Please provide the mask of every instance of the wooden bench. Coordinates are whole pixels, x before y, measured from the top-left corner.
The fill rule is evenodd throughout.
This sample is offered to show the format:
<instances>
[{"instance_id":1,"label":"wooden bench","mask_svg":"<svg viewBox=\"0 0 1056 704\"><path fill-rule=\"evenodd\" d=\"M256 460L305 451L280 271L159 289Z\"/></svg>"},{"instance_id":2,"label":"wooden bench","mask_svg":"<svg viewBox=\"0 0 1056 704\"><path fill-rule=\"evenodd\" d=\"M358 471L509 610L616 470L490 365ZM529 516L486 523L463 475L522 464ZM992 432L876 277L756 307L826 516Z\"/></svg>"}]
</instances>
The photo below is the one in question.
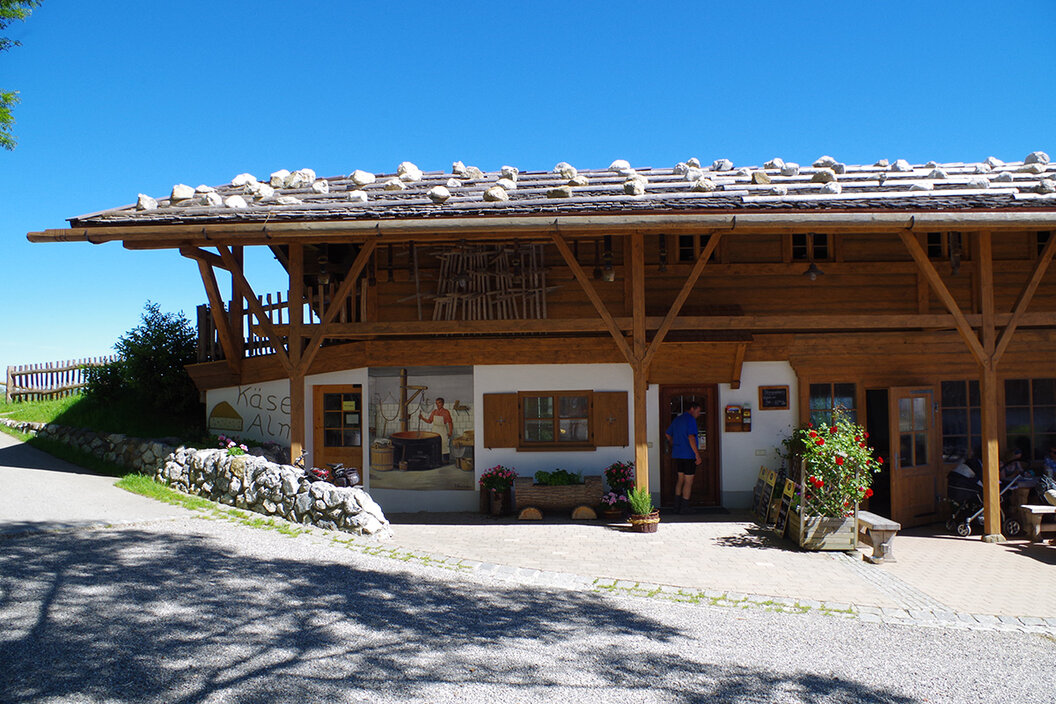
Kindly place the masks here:
<instances>
[{"instance_id":1,"label":"wooden bench","mask_svg":"<svg viewBox=\"0 0 1056 704\"><path fill-rule=\"evenodd\" d=\"M858 533L859 541L873 547L873 554L863 556L864 560L874 564L886 561L895 561L892 551L892 540L901 528L900 524L889 519L867 511L858 511Z\"/></svg>"},{"instance_id":2,"label":"wooden bench","mask_svg":"<svg viewBox=\"0 0 1056 704\"><path fill-rule=\"evenodd\" d=\"M1033 543L1037 541L1042 532L1056 532L1056 523L1052 523L1042 524L1042 518L1046 515L1056 515L1056 506L1050 505L1023 505L1020 507L1023 516L1026 520L1029 540Z\"/></svg>"}]
</instances>

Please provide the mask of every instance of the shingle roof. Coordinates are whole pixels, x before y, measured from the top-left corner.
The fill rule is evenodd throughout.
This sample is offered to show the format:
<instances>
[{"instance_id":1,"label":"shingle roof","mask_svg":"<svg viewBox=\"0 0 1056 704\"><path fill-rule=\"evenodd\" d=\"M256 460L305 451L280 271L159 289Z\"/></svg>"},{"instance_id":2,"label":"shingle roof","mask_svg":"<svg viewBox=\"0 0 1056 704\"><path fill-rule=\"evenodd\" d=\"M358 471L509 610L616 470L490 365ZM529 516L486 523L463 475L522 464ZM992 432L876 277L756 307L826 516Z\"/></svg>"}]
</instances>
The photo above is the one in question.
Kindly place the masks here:
<instances>
[{"instance_id":1,"label":"shingle roof","mask_svg":"<svg viewBox=\"0 0 1056 704\"><path fill-rule=\"evenodd\" d=\"M987 162L910 165L901 160L890 166L885 159L870 166L843 165L826 156L809 166L798 167L775 159L762 167L737 167L723 159L701 169L694 159L671 168L632 168L621 161L606 169L578 170L579 181L569 185L572 170L518 172L508 167L498 172L465 171L458 161L449 172L422 172L406 161L395 174L356 174L317 179L311 170L272 174L274 189L245 174L216 189L183 187L167 197L154 200L142 195L138 204L69 219L74 228L96 225L259 222L264 221L418 219L437 217L511 216L635 212L691 212L799 210L876 210L893 211L981 210L1022 208L1056 210L1056 167L1043 152L1034 152L1023 161L1004 163L991 157ZM505 177L504 200L485 200L485 193Z\"/></svg>"}]
</instances>

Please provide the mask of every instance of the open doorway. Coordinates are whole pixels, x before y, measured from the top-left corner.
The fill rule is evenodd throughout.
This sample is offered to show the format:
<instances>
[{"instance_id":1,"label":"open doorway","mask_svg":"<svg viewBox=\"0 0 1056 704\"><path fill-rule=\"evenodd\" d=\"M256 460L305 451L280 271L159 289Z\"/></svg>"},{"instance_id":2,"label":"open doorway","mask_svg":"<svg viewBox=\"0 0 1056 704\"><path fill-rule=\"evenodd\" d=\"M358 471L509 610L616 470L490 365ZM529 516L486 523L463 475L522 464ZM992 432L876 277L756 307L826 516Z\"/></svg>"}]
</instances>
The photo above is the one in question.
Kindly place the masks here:
<instances>
[{"instance_id":1,"label":"open doorway","mask_svg":"<svg viewBox=\"0 0 1056 704\"><path fill-rule=\"evenodd\" d=\"M887 388L866 390L866 429L869 434L869 442L879 457L890 458L890 439L889 394ZM880 472L874 475L872 486L874 493L868 502L869 510L883 516L891 516L891 484L890 463L885 461Z\"/></svg>"},{"instance_id":2,"label":"open doorway","mask_svg":"<svg viewBox=\"0 0 1056 704\"><path fill-rule=\"evenodd\" d=\"M671 449L664 436L666 429L674 419L686 410L690 402L700 403L702 413L697 419L698 431L697 441L702 461L694 476L692 493L690 501L691 505L708 507L720 505L721 492L719 470L720 466L718 453L719 431L718 391L716 385L696 386L660 386L660 435L662 442L660 457L661 506L674 506L674 493L677 477L670 454Z\"/></svg>"}]
</instances>

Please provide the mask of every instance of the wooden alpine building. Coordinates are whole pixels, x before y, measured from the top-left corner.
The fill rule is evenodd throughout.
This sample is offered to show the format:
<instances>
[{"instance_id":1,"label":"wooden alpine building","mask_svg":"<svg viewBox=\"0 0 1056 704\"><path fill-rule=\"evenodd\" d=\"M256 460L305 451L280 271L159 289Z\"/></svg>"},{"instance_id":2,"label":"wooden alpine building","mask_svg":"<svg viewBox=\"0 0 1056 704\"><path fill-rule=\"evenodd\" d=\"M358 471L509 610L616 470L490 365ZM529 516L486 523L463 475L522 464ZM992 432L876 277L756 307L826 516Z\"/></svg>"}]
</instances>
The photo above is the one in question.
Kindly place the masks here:
<instances>
[{"instance_id":1,"label":"wooden alpine building","mask_svg":"<svg viewBox=\"0 0 1056 704\"><path fill-rule=\"evenodd\" d=\"M668 502L674 481L662 440L665 427L689 400L704 404L700 435L706 458L693 495L696 504L746 507L760 465L776 466L781 437L796 423L844 409L870 430L873 444L890 462L877 482L877 509L908 526L939 520L946 473L970 449L980 454L984 470L986 539L1000 538L997 473L1001 458L1019 446L1036 463L1056 440L1056 281L1047 273L1056 247L1056 168L1041 151L1016 162L842 164L827 156L802 167L776 159L760 167L688 160L671 168L638 168L619 160L607 169L578 170L563 162L551 171L484 171L456 162L449 171L424 172L406 161L393 173L318 178L308 169L260 180L245 174L216 189L175 187L171 196L71 219L69 228L29 233L31 242L121 242L127 249L172 249L199 268L208 304L199 318L202 361L190 367L216 428L240 428L245 436L287 442L294 457L305 447L314 463L341 458L366 468L384 506L430 510L474 507L476 481L408 491L376 489L401 470L378 437L400 423L402 430L455 426L443 453L473 480L491 464L515 465L521 474L564 466L595 475L617 458L635 461L638 482ZM246 247L268 247L289 274L289 290L263 297L243 264ZM408 399L439 399L445 369L458 369L473 385L462 397L425 405ZM250 425L239 402L271 415ZM218 286L217 272L231 277L230 296Z\"/></svg>"}]
</instances>

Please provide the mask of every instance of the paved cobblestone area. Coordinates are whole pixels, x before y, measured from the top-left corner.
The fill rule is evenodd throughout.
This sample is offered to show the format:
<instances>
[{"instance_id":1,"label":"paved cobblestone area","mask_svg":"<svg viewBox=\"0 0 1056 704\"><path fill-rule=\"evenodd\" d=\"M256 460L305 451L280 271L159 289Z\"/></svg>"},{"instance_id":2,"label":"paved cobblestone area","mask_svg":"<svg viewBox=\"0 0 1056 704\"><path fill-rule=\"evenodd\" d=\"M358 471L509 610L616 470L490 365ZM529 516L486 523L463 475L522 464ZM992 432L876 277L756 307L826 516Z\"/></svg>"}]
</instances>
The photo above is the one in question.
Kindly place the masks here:
<instances>
[{"instance_id":1,"label":"paved cobblestone area","mask_svg":"<svg viewBox=\"0 0 1056 704\"><path fill-rule=\"evenodd\" d=\"M375 548L431 560L445 559L455 569L485 573L514 582L710 604L722 607L798 612L815 611L868 622L963 630L1016 631L1056 635L1056 612L1051 595L1056 584L1056 547L1013 541L1003 545L986 544L977 539L950 539L917 530L895 540L896 562L873 566L860 558L865 553L810 553L799 551L742 515L692 517L665 521L656 535L633 534L619 526L550 520L534 524L467 514L432 515L392 515L396 537L391 546Z\"/></svg>"}]
</instances>

